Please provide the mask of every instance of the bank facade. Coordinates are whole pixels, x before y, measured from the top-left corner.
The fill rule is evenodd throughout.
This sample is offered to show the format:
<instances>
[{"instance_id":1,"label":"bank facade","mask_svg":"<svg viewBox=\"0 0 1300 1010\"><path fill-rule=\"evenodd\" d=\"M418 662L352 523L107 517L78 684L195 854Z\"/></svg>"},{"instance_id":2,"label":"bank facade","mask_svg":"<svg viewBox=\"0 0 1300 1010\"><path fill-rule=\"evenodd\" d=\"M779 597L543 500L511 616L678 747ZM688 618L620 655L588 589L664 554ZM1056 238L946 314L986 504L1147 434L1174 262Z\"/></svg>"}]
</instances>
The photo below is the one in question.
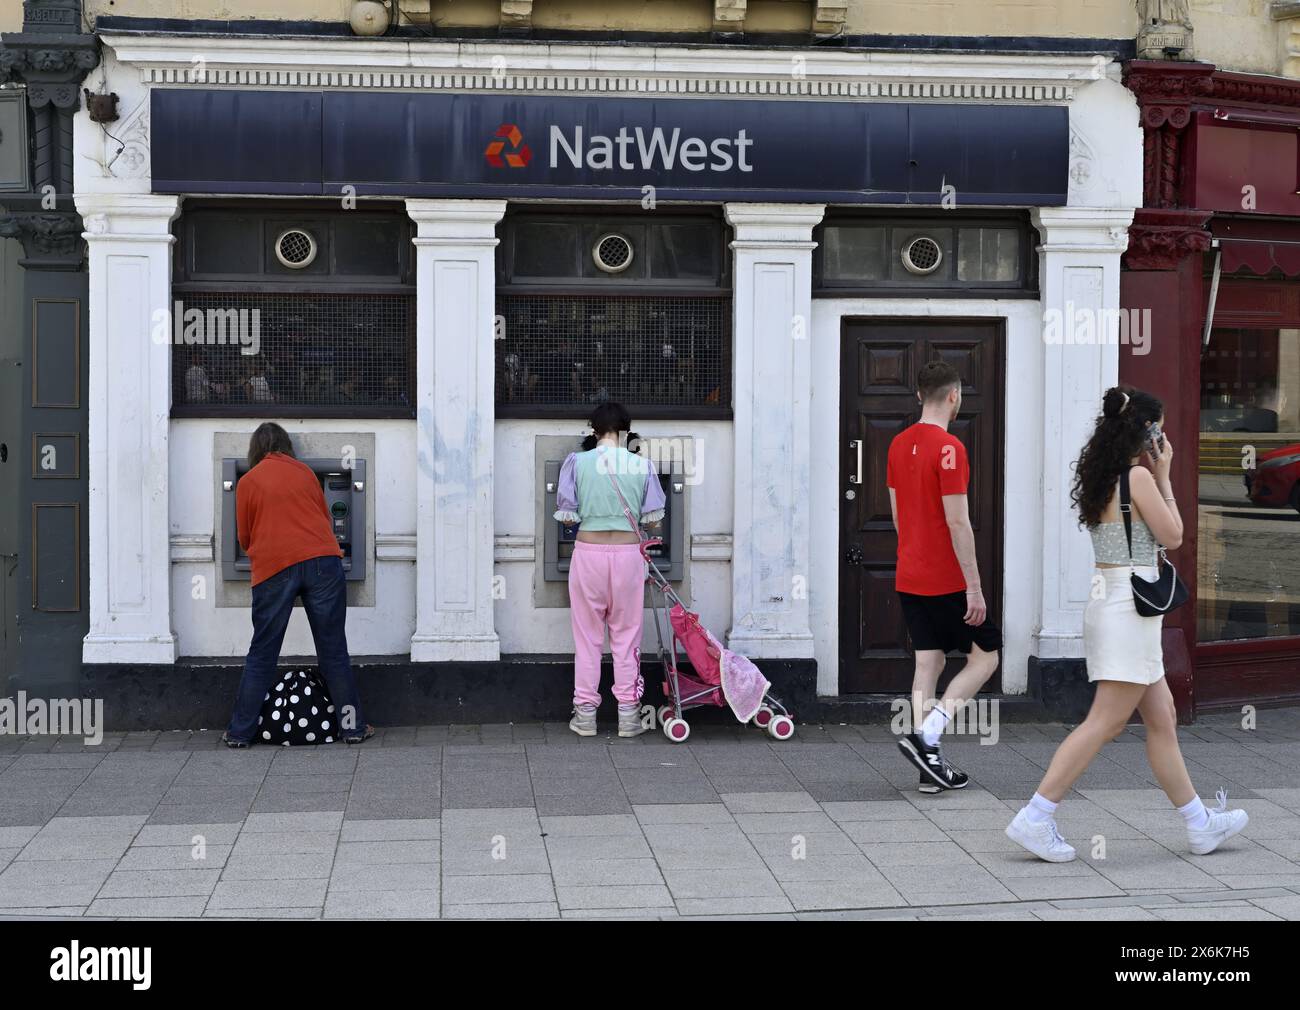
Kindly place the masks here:
<instances>
[{"instance_id":1,"label":"bank facade","mask_svg":"<svg viewBox=\"0 0 1300 1010\"><path fill-rule=\"evenodd\" d=\"M761 666L805 718L869 718L911 681L908 647L892 589L893 546L883 468L889 438L915 418L911 382L923 361L940 356L963 372L966 408L956 426L976 470L970 495L981 568L1007 642L994 693L1068 715L1086 703L1081 630L1092 570L1090 547L1069 506L1070 467L1120 366L1120 259L1142 190L1142 128L1112 52L980 53L552 41L364 38L201 31L101 17L99 64L84 83L92 95L116 95L109 122L81 107L72 128L75 207L84 225L88 286L85 446L86 627L76 670L53 669L26 655L10 689L101 695L118 727L211 725L224 715L249 635L247 570L228 525L248 435L262 419L280 420L321 475L349 564L348 638L376 719L391 722L553 719L567 710L572 647L564 579L568 546L551 516L555 464L578 442L590 407L606 397L626 403L664 478L672 521L664 560L707 624ZM284 655L312 654L305 619L291 622Z\"/></svg>"}]
</instances>

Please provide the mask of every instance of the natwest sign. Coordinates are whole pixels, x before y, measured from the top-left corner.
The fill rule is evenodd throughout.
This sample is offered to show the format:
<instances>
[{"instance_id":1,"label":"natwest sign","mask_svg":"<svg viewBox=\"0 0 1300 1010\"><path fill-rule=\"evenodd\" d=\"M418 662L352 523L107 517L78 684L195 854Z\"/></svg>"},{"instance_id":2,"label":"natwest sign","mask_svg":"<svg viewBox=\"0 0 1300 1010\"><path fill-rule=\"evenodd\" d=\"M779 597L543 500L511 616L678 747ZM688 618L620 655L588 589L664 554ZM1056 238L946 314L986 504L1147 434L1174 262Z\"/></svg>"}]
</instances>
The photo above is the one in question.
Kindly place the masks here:
<instances>
[{"instance_id":1,"label":"natwest sign","mask_svg":"<svg viewBox=\"0 0 1300 1010\"><path fill-rule=\"evenodd\" d=\"M959 206L1057 206L1066 204L1069 139L1068 109L1062 106L989 105L703 98L665 98L343 91L297 92L154 88L151 93L151 176L154 192L338 195L345 186L362 195L580 200L641 199L651 190L661 200L906 204L938 204L954 190Z\"/></svg>"},{"instance_id":2,"label":"natwest sign","mask_svg":"<svg viewBox=\"0 0 1300 1010\"><path fill-rule=\"evenodd\" d=\"M614 136L597 134L584 138L583 126L572 127L571 140L562 126L550 125L550 167L558 167L560 157L567 158L573 167L598 171L616 168L627 170L639 168L644 171L660 168L670 171L678 166L689 172L728 172L734 169L742 173L753 172L753 167L748 161L749 149L754 143L743 127L732 137L714 137L710 139L683 135L681 127L675 127L669 132L659 125L650 129L621 127Z\"/></svg>"}]
</instances>

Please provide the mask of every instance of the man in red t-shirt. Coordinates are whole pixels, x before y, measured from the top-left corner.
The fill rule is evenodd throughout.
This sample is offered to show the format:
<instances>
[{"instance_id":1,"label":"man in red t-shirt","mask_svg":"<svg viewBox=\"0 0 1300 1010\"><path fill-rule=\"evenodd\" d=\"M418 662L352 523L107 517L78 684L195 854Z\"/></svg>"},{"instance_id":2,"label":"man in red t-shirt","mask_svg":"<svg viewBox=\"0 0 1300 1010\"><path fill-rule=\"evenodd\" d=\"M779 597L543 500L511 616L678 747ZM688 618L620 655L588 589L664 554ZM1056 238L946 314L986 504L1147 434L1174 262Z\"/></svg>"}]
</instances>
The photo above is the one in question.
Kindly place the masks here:
<instances>
[{"instance_id":1,"label":"man in red t-shirt","mask_svg":"<svg viewBox=\"0 0 1300 1010\"><path fill-rule=\"evenodd\" d=\"M922 793L964 788L969 778L944 760L938 740L957 709L974 697L995 671L1002 642L999 628L989 619L978 570L967 498L969 465L964 444L947 430L961 408L961 378L951 365L937 360L924 366L917 377L921 419L894 438L888 451L887 478L894 525L899 535L896 588L915 655L912 707L914 730L899 740L899 748L920 771ZM965 652L968 660L937 704L933 702L947 651ZM915 722L928 705L934 705L918 727Z\"/></svg>"},{"instance_id":2,"label":"man in red t-shirt","mask_svg":"<svg viewBox=\"0 0 1300 1010\"><path fill-rule=\"evenodd\" d=\"M273 687L282 643L296 600L301 599L316 647L318 663L334 704L336 724L325 729L355 744L373 736L373 728L365 723L346 641L346 593L342 557L320 483L313 471L295 458L289 435L279 424L262 423L250 438L248 471L236 484L237 538L251 560L253 634L236 697L235 708L223 740L229 747L245 747L253 741L264 698Z\"/></svg>"}]
</instances>

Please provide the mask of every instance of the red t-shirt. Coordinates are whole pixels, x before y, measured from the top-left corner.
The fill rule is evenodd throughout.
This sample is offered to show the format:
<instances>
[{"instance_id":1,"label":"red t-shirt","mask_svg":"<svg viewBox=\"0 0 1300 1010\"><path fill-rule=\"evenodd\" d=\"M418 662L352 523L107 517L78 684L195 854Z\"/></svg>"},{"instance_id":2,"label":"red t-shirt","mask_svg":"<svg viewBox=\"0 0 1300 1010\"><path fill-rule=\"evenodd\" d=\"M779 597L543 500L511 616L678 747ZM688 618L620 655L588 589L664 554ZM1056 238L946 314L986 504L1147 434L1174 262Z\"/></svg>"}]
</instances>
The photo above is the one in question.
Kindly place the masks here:
<instances>
[{"instance_id":1,"label":"red t-shirt","mask_svg":"<svg viewBox=\"0 0 1300 1010\"><path fill-rule=\"evenodd\" d=\"M236 488L237 538L251 560L251 584L256 585L292 564L322 556L343 556L335 536L319 479L308 466L284 454L271 452L237 482Z\"/></svg>"},{"instance_id":2,"label":"red t-shirt","mask_svg":"<svg viewBox=\"0 0 1300 1010\"><path fill-rule=\"evenodd\" d=\"M915 423L898 435L890 443L887 465L887 485L894 490L898 523L898 552L895 588L900 592L929 596L965 591L966 583L953 546L942 501L943 496L966 494L969 481L969 465L965 448L958 438L933 423Z\"/></svg>"}]
</instances>

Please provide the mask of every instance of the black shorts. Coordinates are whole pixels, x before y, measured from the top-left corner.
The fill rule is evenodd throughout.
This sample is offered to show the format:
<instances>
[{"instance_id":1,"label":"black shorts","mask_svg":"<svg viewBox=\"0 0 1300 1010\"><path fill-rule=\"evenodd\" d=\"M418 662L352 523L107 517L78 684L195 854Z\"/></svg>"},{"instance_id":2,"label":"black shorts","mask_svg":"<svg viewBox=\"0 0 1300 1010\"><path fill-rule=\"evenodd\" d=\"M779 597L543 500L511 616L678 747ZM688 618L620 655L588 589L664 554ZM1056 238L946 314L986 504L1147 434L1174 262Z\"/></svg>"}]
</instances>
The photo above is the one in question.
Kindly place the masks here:
<instances>
[{"instance_id":1,"label":"black shorts","mask_svg":"<svg viewBox=\"0 0 1300 1010\"><path fill-rule=\"evenodd\" d=\"M927 596L898 592L903 616L915 651L939 650L945 652L957 651L969 655L973 643L986 652L998 652L1002 646L1002 636L999 627L987 616L981 625L973 627L965 623L964 617L967 611L967 598L964 591L937 596Z\"/></svg>"}]
</instances>

